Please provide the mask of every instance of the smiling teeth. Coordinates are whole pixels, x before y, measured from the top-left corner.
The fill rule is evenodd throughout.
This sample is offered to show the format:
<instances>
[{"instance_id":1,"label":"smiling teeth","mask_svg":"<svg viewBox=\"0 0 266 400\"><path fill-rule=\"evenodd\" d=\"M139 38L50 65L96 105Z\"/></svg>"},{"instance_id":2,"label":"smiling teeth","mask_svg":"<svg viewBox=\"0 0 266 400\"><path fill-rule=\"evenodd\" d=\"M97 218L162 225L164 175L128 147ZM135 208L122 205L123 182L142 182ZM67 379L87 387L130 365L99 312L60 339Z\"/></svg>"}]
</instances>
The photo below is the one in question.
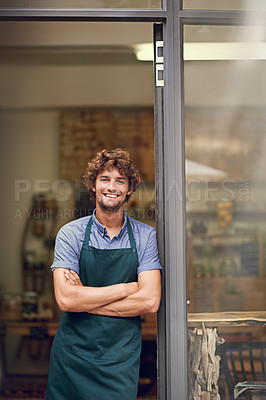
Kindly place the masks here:
<instances>
[{"instance_id":1,"label":"smiling teeth","mask_svg":"<svg viewBox=\"0 0 266 400\"><path fill-rule=\"evenodd\" d=\"M119 196L117 195L106 194L106 197L115 198Z\"/></svg>"}]
</instances>

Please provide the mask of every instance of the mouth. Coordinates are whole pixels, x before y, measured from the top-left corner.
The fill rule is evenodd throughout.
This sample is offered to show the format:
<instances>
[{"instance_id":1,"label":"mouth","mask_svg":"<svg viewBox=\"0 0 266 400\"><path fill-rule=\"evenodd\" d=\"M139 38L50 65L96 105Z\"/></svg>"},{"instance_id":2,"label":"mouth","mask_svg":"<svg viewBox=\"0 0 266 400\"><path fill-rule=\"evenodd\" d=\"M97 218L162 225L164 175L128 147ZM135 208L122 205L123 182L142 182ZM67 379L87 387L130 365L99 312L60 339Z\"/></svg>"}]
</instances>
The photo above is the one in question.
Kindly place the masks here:
<instances>
[{"instance_id":1,"label":"mouth","mask_svg":"<svg viewBox=\"0 0 266 400\"><path fill-rule=\"evenodd\" d=\"M114 199L120 196L117 194L111 194L107 193L109 194L104 194L105 197Z\"/></svg>"}]
</instances>

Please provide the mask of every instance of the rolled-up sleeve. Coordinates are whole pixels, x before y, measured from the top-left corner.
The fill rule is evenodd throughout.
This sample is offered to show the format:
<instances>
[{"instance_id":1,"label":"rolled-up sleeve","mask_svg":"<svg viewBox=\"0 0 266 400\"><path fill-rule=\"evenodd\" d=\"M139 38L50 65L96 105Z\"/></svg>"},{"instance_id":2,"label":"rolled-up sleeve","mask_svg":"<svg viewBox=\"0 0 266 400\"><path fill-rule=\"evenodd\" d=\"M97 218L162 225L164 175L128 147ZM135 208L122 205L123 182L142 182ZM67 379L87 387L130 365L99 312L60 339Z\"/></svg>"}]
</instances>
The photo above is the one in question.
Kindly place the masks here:
<instances>
[{"instance_id":1,"label":"rolled-up sleeve","mask_svg":"<svg viewBox=\"0 0 266 400\"><path fill-rule=\"evenodd\" d=\"M149 233L146 244L144 252L142 256L139 260L138 274L145 271L156 269L162 269L159 258L157 244L156 233L155 229L152 229Z\"/></svg>"},{"instance_id":2,"label":"rolled-up sleeve","mask_svg":"<svg viewBox=\"0 0 266 400\"><path fill-rule=\"evenodd\" d=\"M78 247L77 238L70 228L62 227L59 231L56 238L55 245L54 255L54 259L53 263L51 267L52 271L56 268L67 268L72 269L79 274L79 263L80 253Z\"/></svg>"}]
</instances>

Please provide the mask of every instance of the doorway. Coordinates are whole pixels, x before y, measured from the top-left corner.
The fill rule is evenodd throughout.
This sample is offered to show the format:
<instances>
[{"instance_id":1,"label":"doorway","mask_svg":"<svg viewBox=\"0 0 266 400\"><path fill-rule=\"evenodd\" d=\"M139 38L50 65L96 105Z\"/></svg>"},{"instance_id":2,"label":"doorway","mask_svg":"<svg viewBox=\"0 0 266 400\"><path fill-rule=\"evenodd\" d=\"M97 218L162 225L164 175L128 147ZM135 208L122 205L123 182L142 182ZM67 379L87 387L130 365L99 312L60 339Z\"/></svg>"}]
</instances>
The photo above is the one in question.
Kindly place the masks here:
<instances>
[{"instance_id":1,"label":"doorway","mask_svg":"<svg viewBox=\"0 0 266 400\"><path fill-rule=\"evenodd\" d=\"M1 283L2 312L10 322L58 323L60 313L54 303L49 265L52 261L53 242L58 229L65 223L86 213L82 199L83 188L81 180L83 170L92 154L105 147L122 147L130 152L133 159L142 173L143 181L139 190L126 208L129 215L155 226L154 151L153 84L153 61L139 61L136 57L136 46L142 43L152 43L153 28L151 23L125 23L21 22L0 22L1 36L1 84L0 105L2 182L6 189L1 201L2 219L2 237L12 237L15 251L8 240L1 240L1 251L4 268ZM28 390L27 377L39 379L42 385L48 372L50 337L29 335L22 336L14 332L4 338L6 361L4 392ZM143 315L143 349L139 387L139 395L156 398L156 318ZM37 292L38 311L32 316L22 314L23 292ZM9 387L11 374L14 386ZM36 395L43 396L39 391Z\"/></svg>"}]
</instances>

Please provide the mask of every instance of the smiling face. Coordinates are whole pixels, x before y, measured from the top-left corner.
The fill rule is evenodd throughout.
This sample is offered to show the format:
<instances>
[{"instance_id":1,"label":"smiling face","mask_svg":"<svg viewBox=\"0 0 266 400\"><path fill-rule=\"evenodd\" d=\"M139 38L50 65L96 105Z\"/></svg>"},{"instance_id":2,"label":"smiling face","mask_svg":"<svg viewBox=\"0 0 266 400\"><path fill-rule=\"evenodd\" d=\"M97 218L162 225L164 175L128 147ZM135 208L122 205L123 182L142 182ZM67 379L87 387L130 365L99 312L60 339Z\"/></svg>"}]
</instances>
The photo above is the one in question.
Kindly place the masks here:
<instances>
[{"instance_id":1,"label":"smiling face","mask_svg":"<svg viewBox=\"0 0 266 400\"><path fill-rule=\"evenodd\" d=\"M127 195L131 194L132 190L129 190L129 184L128 179L125 175L121 175L117 168L113 168L114 169L110 170L105 169L100 172L96 178L95 187L92 188L96 195L96 207L100 206L102 210L109 211L118 211L123 205L126 199Z\"/></svg>"}]
</instances>

